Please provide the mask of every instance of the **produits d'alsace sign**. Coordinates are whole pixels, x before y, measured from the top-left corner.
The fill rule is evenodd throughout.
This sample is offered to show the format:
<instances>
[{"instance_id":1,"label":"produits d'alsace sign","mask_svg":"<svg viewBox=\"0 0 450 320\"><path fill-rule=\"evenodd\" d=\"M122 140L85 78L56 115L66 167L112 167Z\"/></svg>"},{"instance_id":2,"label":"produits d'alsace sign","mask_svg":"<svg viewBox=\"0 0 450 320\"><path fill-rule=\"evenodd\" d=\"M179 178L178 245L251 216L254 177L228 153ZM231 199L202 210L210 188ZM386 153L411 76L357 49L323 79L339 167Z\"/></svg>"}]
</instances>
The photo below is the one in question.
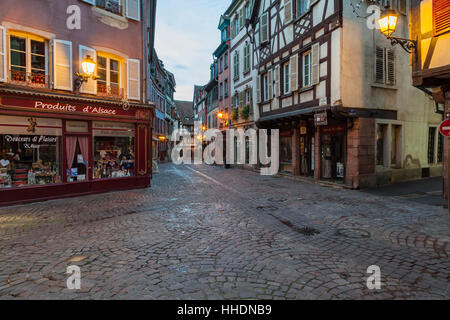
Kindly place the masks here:
<instances>
[{"instance_id":1,"label":"produits d'alsace sign","mask_svg":"<svg viewBox=\"0 0 450 320\"><path fill-rule=\"evenodd\" d=\"M125 110L121 108L111 108L80 104L63 103L59 102L53 102L38 100L21 99L19 98L2 97L1 102L2 105L7 107L20 108L33 109L34 111L74 114L80 114L100 116L108 116L129 117L136 118L136 109L131 109Z\"/></svg>"}]
</instances>

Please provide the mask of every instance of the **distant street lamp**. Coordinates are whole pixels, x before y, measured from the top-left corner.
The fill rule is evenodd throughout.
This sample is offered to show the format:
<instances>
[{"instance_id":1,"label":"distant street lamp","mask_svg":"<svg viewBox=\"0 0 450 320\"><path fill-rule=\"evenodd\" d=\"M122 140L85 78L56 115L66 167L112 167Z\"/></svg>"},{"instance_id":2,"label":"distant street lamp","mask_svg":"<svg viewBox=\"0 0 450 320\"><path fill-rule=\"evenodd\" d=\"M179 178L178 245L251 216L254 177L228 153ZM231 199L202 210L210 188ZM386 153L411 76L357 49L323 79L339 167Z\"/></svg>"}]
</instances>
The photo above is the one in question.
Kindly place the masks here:
<instances>
[{"instance_id":1,"label":"distant street lamp","mask_svg":"<svg viewBox=\"0 0 450 320\"><path fill-rule=\"evenodd\" d=\"M405 51L411 54L416 50L417 46L417 42L414 40L401 38L393 37L392 36L396 29L399 17L394 11L388 10L378 21L380 28L381 33L386 36L386 38L390 40L392 45L400 44Z\"/></svg>"},{"instance_id":2,"label":"distant street lamp","mask_svg":"<svg viewBox=\"0 0 450 320\"><path fill-rule=\"evenodd\" d=\"M88 54L85 59L83 59L81 63L82 73L75 73L76 77L75 82L75 90L79 90L84 82L86 82L90 79L97 80L99 77L95 75L96 63Z\"/></svg>"}]
</instances>

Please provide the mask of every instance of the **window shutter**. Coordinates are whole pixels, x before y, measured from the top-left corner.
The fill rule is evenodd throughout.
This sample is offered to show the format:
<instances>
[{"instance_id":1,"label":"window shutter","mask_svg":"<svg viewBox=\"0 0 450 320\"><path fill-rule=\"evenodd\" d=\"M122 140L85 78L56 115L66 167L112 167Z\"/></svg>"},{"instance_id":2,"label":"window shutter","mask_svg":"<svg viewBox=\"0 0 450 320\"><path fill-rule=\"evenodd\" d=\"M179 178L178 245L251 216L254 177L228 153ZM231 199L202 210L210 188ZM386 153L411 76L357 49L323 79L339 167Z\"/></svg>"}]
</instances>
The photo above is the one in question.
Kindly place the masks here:
<instances>
[{"instance_id":1,"label":"window shutter","mask_svg":"<svg viewBox=\"0 0 450 320\"><path fill-rule=\"evenodd\" d=\"M274 87L275 93L275 97L277 97L277 99L280 95L280 89L281 91L280 84L280 65L277 65L274 70L274 81L275 89Z\"/></svg>"},{"instance_id":2,"label":"window shutter","mask_svg":"<svg viewBox=\"0 0 450 320\"><path fill-rule=\"evenodd\" d=\"M134 59L128 59L128 89L127 87L128 98L134 100L140 100L140 60Z\"/></svg>"},{"instance_id":3,"label":"window shutter","mask_svg":"<svg viewBox=\"0 0 450 320\"><path fill-rule=\"evenodd\" d=\"M237 72L236 77L239 78L240 68L240 53L241 52L237 51L236 62L237 62L236 66L237 64Z\"/></svg>"},{"instance_id":4,"label":"window shutter","mask_svg":"<svg viewBox=\"0 0 450 320\"><path fill-rule=\"evenodd\" d=\"M95 5L95 0L81 0L84 2L88 3L92 5Z\"/></svg>"},{"instance_id":5,"label":"window shutter","mask_svg":"<svg viewBox=\"0 0 450 320\"><path fill-rule=\"evenodd\" d=\"M290 64L291 82L291 86L290 88L292 92L294 92L298 90L298 53L290 58Z\"/></svg>"},{"instance_id":6,"label":"window shutter","mask_svg":"<svg viewBox=\"0 0 450 320\"><path fill-rule=\"evenodd\" d=\"M140 21L140 0L126 0L126 16L131 19L138 21Z\"/></svg>"},{"instance_id":7,"label":"window shutter","mask_svg":"<svg viewBox=\"0 0 450 320\"><path fill-rule=\"evenodd\" d=\"M261 103L261 92L262 94L261 89L261 76L258 75L257 77L256 90L257 95L256 99L257 97L257 102L258 104Z\"/></svg>"},{"instance_id":8,"label":"window shutter","mask_svg":"<svg viewBox=\"0 0 450 320\"><path fill-rule=\"evenodd\" d=\"M434 29L435 35L440 34L449 30L450 30L450 0L433 0L433 17Z\"/></svg>"},{"instance_id":9,"label":"window shutter","mask_svg":"<svg viewBox=\"0 0 450 320\"><path fill-rule=\"evenodd\" d=\"M284 23L287 24L291 22L292 20L293 13L292 6L292 1L290 0L284 0Z\"/></svg>"},{"instance_id":10,"label":"window shutter","mask_svg":"<svg viewBox=\"0 0 450 320\"><path fill-rule=\"evenodd\" d=\"M54 66L53 70L54 74L54 88L56 89L67 90L72 91L72 82L73 84L72 75L72 42L68 41L60 40L55 39L53 43L53 52Z\"/></svg>"},{"instance_id":11,"label":"window shutter","mask_svg":"<svg viewBox=\"0 0 450 320\"><path fill-rule=\"evenodd\" d=\"M377 83L384 84L385 80L385 52L384 48L378 47L376 47L375 58L375 82Z\"/></svg>"},{"instance_id":12,"label":"window shutter","mask_svg":"<svg viewBox=\"0 0 450 320\"><path fill-rule=\"evenodd\" d=\"M241 107L245 106L244 105L245 92L240 92L239 95L239 106Z\"/></svg>"},{"instance_id":13,"label":"window shutter","mask_svg":"<svg viewBox=\"0 0 450 320\"><path fill-rule=\"evenodd\" d=\"M395 73L395 51L392 49L386 49L386 84L391 85L395 85L396 78Z\"/></svg>"},{"instance_id":14,"label":"window shutter","mask_svg":"<svg viewBox=\"0 0 450 320\"><path fill-rule=\"evenodd\" d=\"M312 46L312 85L317 85L320 81L320 45L321 44L317 43Z\"/></svg>"},{"instance_id":15,"label":"window shutter","mask_svg":"<svg viewBox=\"0 0 450 320\"><path fill-rule=\"evenodd\" d=\"M81 64L82 60L88 56L88 55L95 61L97 61L97 57L96 50L91 48L90 48L80 45L79 48L79 70L80 74L82 72L82 68ZM84 82L80 89L81 94L82 93L97 94L97 81L91 78L86 82Z\"/></svg>"},{"instance_id":16,"label":"window shutter","mask_svg":"<svg viewBox=\"0 0 450 320\"><path fill-rule=\"evenodd\" d=\"M268 73L268 96L269 100L272 100L273 98L273 78L272 71L271 69Z\"/></svg>"},{"instance_id":17,"label":"window shutter","mask_svg":"<svg viewBox=\"0 0 450 320\"><path fill-rule=\"evenodd\" d=\"M6 65L7 65L6 58L6 32L4 27L0 26L0 82L6 82L7 78L7 74Z\"/></svg>"},{"instance_id":18,"label":"window shutter","mask_svg":"<svg viewBox=\"0 0 450 320\"><path fill-rule=\"evenodd\" d=\"M261 16L261 20L260 41L262 43L269 41L269 16L268 11Z\"/></svg>"}]
</instances>

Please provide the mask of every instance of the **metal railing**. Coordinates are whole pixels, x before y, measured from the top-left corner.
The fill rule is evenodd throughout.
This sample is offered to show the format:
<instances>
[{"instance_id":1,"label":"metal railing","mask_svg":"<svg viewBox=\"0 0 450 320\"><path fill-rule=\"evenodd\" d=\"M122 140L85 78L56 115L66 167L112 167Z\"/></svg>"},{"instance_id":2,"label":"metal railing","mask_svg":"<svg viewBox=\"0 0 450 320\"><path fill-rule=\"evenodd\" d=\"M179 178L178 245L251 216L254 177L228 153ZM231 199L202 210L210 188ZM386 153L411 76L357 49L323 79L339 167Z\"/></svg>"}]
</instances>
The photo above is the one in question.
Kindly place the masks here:
<instances>
[{"instance_id":1,"label":"metal railing","mask_svg":"<svg viewBox=\"0 0 450 320\"><path fill-rule=\"evenodd\" d=\"M48 88L48 76L44 74L28 72L15 70L10 70L9 78L9 82L13 84L28 86L34 87L47 88Z\"/></svg>"},{"instance_id":2,"label":"metal railing","mask_svg":"<svg viewBox=\"0 0 450 320\"><path fill-rule=\"evenodd\" d=\"M122 7L123 7L119 2L118 0L96 0L96 6L101 8L107 11L111 12L115 14L122 15Z\"/></svg>"},{"instance_id":3,"label":"metal railing","mask_svg":"<svg viewBox=\"0 0 450 320\"><path fill-rule=\"evenodd\" d=\"M97 83L97 95L100 96L106 97L119 99L123 99L124 97L124 89L122 88L118 88L105 85L106 84Z\"/></svg>"}]
</instances>

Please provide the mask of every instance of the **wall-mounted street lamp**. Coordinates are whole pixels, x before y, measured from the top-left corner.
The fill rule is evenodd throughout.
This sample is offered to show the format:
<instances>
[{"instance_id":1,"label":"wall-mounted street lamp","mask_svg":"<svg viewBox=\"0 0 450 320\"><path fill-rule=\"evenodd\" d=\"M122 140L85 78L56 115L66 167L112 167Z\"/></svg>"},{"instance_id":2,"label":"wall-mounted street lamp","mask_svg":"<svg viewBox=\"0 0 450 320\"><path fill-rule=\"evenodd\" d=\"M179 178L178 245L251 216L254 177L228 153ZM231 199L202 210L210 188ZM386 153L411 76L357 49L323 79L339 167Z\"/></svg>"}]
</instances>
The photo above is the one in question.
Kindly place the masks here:
<instances>
[{"instance_id":1,"label":"wall-mounted street lamp","mask_svg":"<svg viewBox=\"0 0 450 320\"><path fill-rule=\"evenodd\" d=\"M96 63L88 54L82 61L81 64L82 69L82 73L75 73L76 77L74 81L76 91L78 91L81 87L83 83L88 81L90 78L94 80L98 79L99 77L95 75Z\"/></svg>"},{"instance_id":2,"label":"wall-mounted street lamp","mask_svg":"<svg viewBox=\"0 0 450 320\"><path fill-rule=\"evenodd\" d=\"M414 40L394 37L391 36L395 31L397 26L398 20L398 14L391 10L388 10L378 21L380 28L381 33L386 36L387 39L391 41L391 45L400 44L405 51L409 53L415 52L418 43Z\"/></svg>"}]
</instances>

